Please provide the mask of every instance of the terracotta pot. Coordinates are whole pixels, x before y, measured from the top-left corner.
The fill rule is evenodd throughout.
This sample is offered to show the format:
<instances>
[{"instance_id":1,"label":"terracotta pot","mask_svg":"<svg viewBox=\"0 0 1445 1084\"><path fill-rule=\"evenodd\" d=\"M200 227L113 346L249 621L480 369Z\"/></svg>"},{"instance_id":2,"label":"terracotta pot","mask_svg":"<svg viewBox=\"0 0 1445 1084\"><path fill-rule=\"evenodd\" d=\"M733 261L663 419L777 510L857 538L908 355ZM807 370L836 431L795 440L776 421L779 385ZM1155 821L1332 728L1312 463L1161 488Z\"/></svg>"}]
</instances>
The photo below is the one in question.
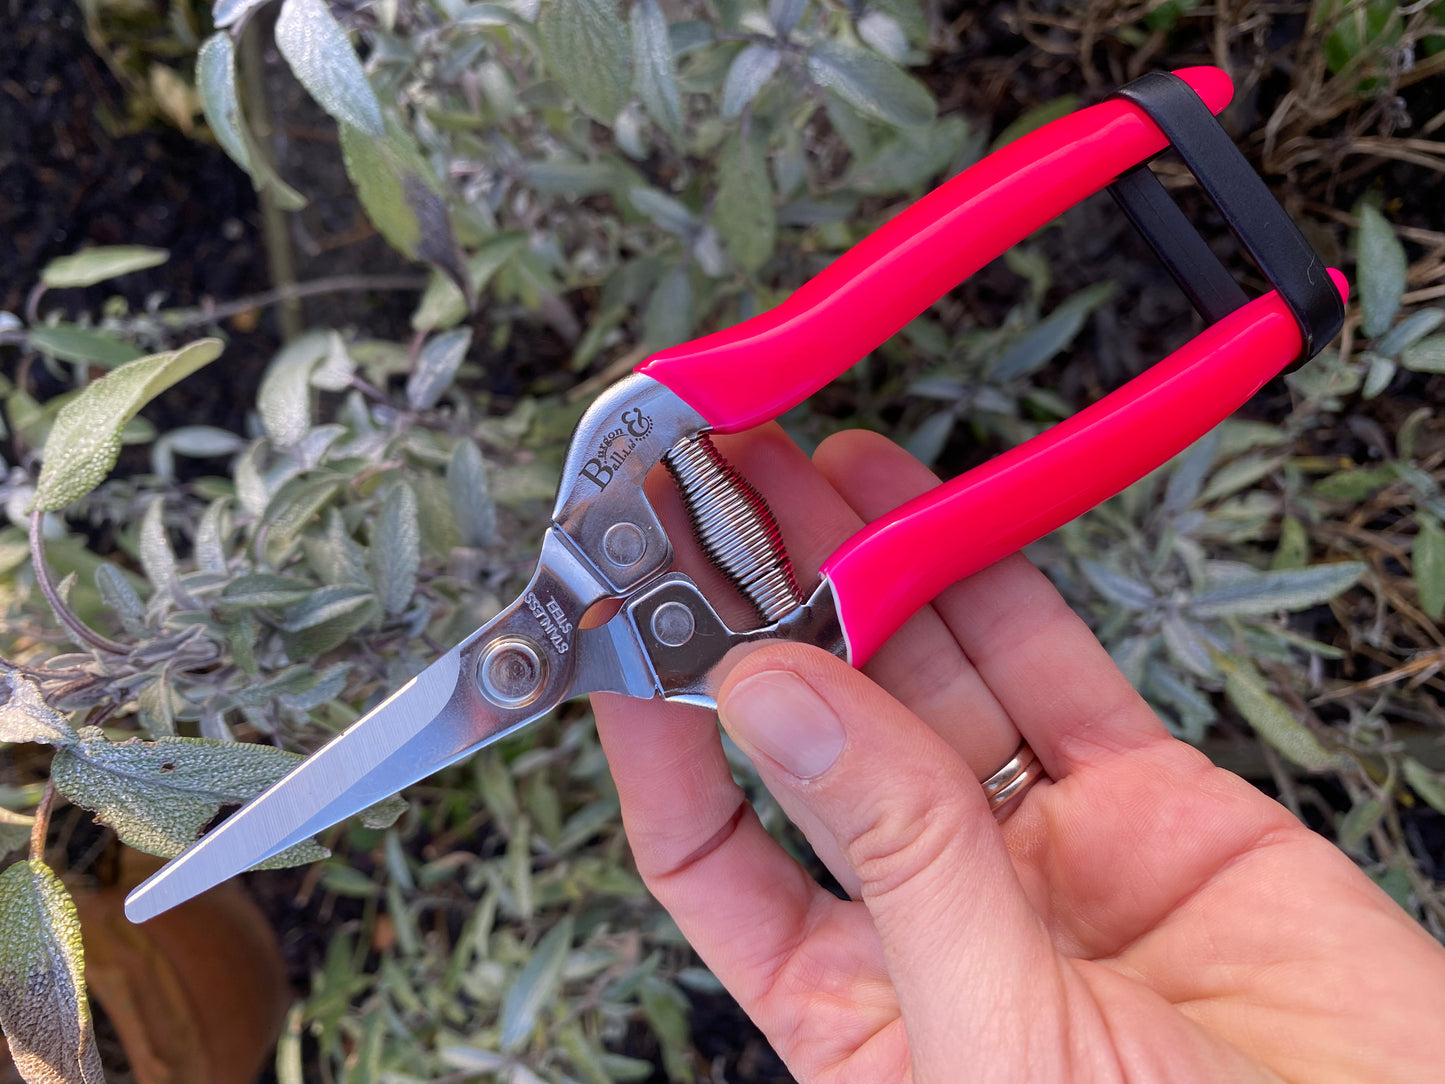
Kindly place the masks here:
<instances>
[{"instance_id":1,"label":"terracotta pot","mask_svg":"<svg viewBox=\"0 0 1445 1084\"><path fill-rule=\"evenodd\" d=\"M270 1057L291 998L275 934L263 913L236 882L228 882L144 924L134 925L125 918L122 904L128 891L161 865L161 860L123 848L120 883L96 889L79 888L73 893L83 930L86 979L91 994L113 1024L126 1051L138 1084L252 1084Z\"/></svg>"}]
</instances>

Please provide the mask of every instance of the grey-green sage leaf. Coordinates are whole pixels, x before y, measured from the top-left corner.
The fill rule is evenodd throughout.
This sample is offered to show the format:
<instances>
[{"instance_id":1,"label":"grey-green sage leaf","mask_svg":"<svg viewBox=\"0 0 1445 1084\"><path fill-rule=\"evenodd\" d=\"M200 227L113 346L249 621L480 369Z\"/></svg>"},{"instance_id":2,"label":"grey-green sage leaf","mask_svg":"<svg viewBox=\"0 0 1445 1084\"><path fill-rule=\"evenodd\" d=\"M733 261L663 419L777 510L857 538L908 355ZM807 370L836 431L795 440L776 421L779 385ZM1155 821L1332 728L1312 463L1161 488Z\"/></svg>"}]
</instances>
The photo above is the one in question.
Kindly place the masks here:
<instances>
[{"instance_id":1,"label":"grey-green sage leaf","mask_svg":"<svg viewBox=\"0 0 1445 1084\"><path fill-rule=\"evenodd\" d=\"M417 573L420 566L420 537L416 494L406 482L397 482L387 493L373 527L370 552L377 588L377 596L386 612L391 615L400 614L408 607L416 587Z\"/></svg>"},{"instance_id":2,"label":"grey-green sage leaf","mask_svg":"<svg viewBox=\"0 0 1445 1084\"><path fill-rule=\"evenodd\" d=\"M522 1048L537 1026L541 1010L552 1001L561 981L563 969L572 944L574 925L572 917L568 916L541 939L504 998L500 1016L500 1045L505 1052L513 1053Z\"/></svg>"},{"instance_id":3,"label":"grey-green sage leaf","mask_svg":"<svg viewBox=\"0 0 1445 1084\"><path fill-rule=\"evenodd\" d=\"M475 547L488 545L494 540L496 525L496 510L490 494L490 485L483 457L472 441L464 439L458 442L447 468L446 481L448 495L454 517L465 545Z\"/></svg>"},{"instance_id":4,"label":"grey-green sage leaf","mask_svg":"<svg viewBox=\"0 0 1445 1084\"><path fill-rule=\"evenodd\" d=\"M375 136L384 135L385 125L380 104L346 33L323 0L285 0L275 30L277 46L298 79L316 101L335 119Z\"/></svg>"},{"instance_id":5,"label":"grey-green sage leaf","mask_svg":"<svg viewBox=\"0 0 1445 1084\"><path fill-rule=\"evenodd\" d=\"M1418 526L1411 553L1420 609L1432 620L1439 621L1445 614L1445 532L1438 521L1425 513L1417 516Z\"/></svg>"},{"instance_id":6,"label":"grey-green sage leaf","mask_svg":"<svg viewBox=\"0 0 1445 1084\"><path fill-rule=\"evenodd\" d=\"M164 263L169 257L168 250L139 246L102 246L83 250L77 253L51 260L41 271L41 281L49 288L86 287L135 271L151 268Z\"/></svg>"},{"instance_id":7,"label":"grey-green sage leaf","mask_svg":"<svg viewBox=\"0 0 1445 1084\"><path fill-rule=\"evenodd\" d=\"M1229 700L1260 736L1295 764L1309 771L1324 771L1336 766L1337 758L1326 750L1308 727L1296 718L1286 705L1269 691L1261 677L1246 663L1237 659L1226 659L1219 664L1225 671L1225 691Z\"/></svg>"},{"instance_id":8,"label":"grey-green sage leaf","mask_svg":"<svg viewBox=\"0 0 1445 1084\"><path fill-rule=\"evenodd\" d=\"M1362 332L1371 337L1383 335L1390 327L1405 292L1408 261L1403 248L1391 225L1377 208L1367 203L1360 207L1360 224L1357 242L1357 273L1362 314Z\"/></svg>"},{"instance_id":9,"label":"grey-green sage leaf","mask_svg":"<svg viewBox=\"0 0 1445 1084\"><path fill-rule=\"evenodd\" d=\"M863 116L899 127L919 127L933 122L936 111L935 102L925 86L874 51L829 42L812 47L807 58L807 71L814 82L835 94Z\"/></svg>"},{"instance_id":10,"label":"grey-green sage leaf","mask_svg":"<svg viewBox=\"0 0 1445 1084\"><path fill-rule=\"evenodd\" d=\"M676 137L681 135L683 117L667 21L657 0L641 0L633 6L630 17L636 92L648 112L659 126Z\"/></svg>"},{"instance_id":11,"label":"grey-green sage leaf","mask_svg":"<svg viewBox=\"0 0 1445 1084\"><path fill-rule=\"evenodd\" d=\"M194 841L223 805L242 805L280 779L301 761L300 755L258 744L170 736L151 741L135 739L117 743L109 741L99 728L87 727L80 729L77 741L57 753L52 763L52 779L65 796L95 813L99 822L110 825L128 846L164 857L174 857ZM309 840L267 861L266 866L297 864L325 857L325 850Z\"/></svg>"},{"instance_id":12,"label":"grey-green sage leaf","mask_svg":"<svg viewBox=\"0 0 1445 1084\"><path fill-rule=\"evenodd\" d=\"M72 744L78 739L64 714L54 709L45 701L37 684L17 671L0 668L0 693L8 689L8 696L0 706L0 741L16 743L31 742L62 747Z\"/></svg>"},{"instance_id":13,"label":"grey-green sage leaf","mask_svg":"<svg viewBox=\"0 0 1445 1084\"><path fill-rule=\"evenodd\" d=\"M544 56L549 67L561 82L571 98L584 113L605 124L612 125L626 103L631 82L629 29L619 12L616 0L551 0L538 19L538 32Z\"/></svg>"},{"instance_id":14,"label":"grey-green sage leaf","mask_svg":"<svg viewBox=\"0 0 1445 1084\"><path fill-rule=\"evenodd\" d=\"M73 901L59 878L43 862L31 860L13 864L0 873L0 1024L8 1040L16 1070L28 1084L104 1084L104 1076L93 1031L85 987L81 928Z\"/></svg>"},{"instance_id":15,"label":"grey-green sage leaf","mask_svg":"<svg viewBox=\"0 0 1445 1084\"><path fill-rule=\"evenodd\" d=\"M471 328L460 328L439 333L431 337L419 352L416 365L407 382L406 393L409 405L418 410L428 409L436 405L441 396L451 385L471 345L472 333Z\"/></svg>"},{"instance_id":16,"label":"grey-green sage leaf","mask_svg":"<svg viewBox=\"0 0 1445 1084\"><path fill-rule=\"evenodd\" d=\"M221 355L221 342L215 339L202 339L178 350L144 357L120 366L85 388L60 410L45 442L43 464L35 495L35 506L44 511L55 511L88 493L103 480L118 459L124 425L156 395Z\"/></svg>"}]
</instances>

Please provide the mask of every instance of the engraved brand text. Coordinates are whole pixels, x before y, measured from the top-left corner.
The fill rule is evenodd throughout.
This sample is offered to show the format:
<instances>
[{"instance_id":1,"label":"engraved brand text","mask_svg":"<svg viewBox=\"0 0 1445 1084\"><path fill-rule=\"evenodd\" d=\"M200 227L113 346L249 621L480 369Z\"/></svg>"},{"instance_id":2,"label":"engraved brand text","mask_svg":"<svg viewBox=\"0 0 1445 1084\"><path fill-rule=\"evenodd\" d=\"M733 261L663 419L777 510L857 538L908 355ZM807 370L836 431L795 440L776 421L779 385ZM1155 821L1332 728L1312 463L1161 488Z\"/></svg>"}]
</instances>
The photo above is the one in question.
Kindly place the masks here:
<instances>
[{"instance_id":1,"label":"engraved brand text","mask_svg":"<svg viewBox=\"0 0 1445 1084\"><path fill-rule=\"evenodd\" d=\"M653 420L639 408L633 407L622 411L618 418L618 424L601 437L595 455L584 463L580 475L592 482L601 490L605 488L636 447L652 432Z\"/></svg>"}]
</instances>

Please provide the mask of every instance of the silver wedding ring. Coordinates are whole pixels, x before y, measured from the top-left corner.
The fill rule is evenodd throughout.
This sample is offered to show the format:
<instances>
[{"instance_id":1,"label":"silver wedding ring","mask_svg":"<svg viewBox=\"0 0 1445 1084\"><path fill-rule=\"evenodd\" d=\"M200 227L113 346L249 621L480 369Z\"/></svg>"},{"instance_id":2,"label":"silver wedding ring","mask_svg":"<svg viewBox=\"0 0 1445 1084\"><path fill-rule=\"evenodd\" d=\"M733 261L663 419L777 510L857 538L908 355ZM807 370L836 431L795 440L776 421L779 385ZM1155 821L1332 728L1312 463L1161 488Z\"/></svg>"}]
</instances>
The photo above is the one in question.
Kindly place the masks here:
<instances>
[{"instance_id":1,"label":"silver wedding ring","mask_svg":"<svg viewBox=\"0 0 1445 1084\"><path fill-rule=\"evenodd\" d=\"M1047 776L1043 766L1027 742L1021 742L1010 760L984 781L982 785L991 811L1000 822L1011 813L1016 806L1017 801L1034 784Z\"/></svg>"}]
</instances>

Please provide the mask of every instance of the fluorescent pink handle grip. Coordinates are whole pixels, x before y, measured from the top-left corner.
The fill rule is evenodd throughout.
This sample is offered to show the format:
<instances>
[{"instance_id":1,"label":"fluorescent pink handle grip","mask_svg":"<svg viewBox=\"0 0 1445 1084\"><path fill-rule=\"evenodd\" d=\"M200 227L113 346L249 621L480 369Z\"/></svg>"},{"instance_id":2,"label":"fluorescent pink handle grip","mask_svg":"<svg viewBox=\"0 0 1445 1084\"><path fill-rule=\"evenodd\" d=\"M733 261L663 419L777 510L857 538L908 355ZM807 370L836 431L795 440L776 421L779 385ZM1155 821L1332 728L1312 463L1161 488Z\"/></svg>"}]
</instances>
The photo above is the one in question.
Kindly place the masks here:
<instances>
[{"instance_id":1,"label":"fluorescent pink handle grip","mask_svg":"<svg viewBox=\"0 0 1445 1084\"><path fill-rule=\"evenodd\" d=\"M636 369L670 388L721 433L745 430L784 413L865 356L969 275L1088 195L1168 145L1160 130L1136 106L1114 99L1063 117L1005 146L924 197L850 249L776 308L733 327L651 355ZM1217 68L1199 67L1177 71L1215 113L1233 96L1229 77Z\"/></svg>"},{"instance_id":2,"label":"fluorescent pink handle grip","mask_svg":"<svg viewBox=\"0 0 1445 1084\"><path fill-rule=\"evenodd\" d=\"M1278 294L1272 292L1245 305L1118 390L1042 434L910 502L855 534L824 563L821 574L832 583L853 666L862 665L906 619L949 586L1059 527L1134 482L1187 447L1239 407L1302 350L1301 330ZM1329 270L1342 297L1349 291L1342 273Z\"/></svg>"}]
</instances>

